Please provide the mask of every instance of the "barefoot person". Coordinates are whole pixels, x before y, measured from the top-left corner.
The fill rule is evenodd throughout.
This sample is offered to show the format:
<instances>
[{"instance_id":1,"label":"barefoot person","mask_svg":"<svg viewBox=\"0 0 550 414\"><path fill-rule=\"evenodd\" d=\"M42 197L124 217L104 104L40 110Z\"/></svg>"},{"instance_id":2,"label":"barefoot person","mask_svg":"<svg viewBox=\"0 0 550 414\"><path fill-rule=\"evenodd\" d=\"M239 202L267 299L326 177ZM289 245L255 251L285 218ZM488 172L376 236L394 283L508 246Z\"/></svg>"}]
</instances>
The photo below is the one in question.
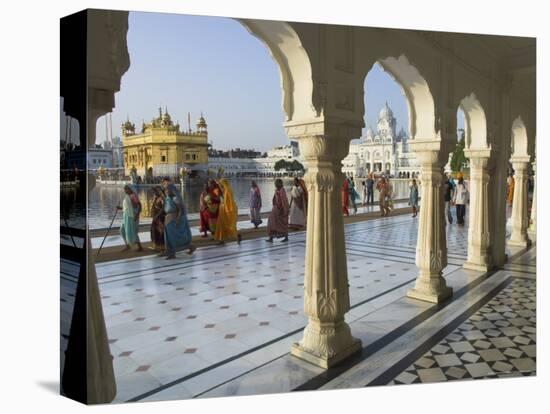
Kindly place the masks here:
<instances>
[{"instance_id":1,"label":"barefoot person","mask_svg":"<svg viewBox=\"0 0 550 414\"><path fill-rule=\"evenodd\" d=\"M203 198L206 204L208 216L208 228L212 235L215 235L218 220L220 203L221 203L221 191L220 187L215 179L210 179L208 182L208 194Z\"/></svg>"},{"instance_id":2,"label":"barefoot person","mask_svg":"<svg viewBox=\"0 0 550 414\"><path fill-rule=\"evenodd\" d=\"M210 229L209 228L209 215L207 203L206 201L209 197L209 187L208 183L205 183L199 199L199 205L200 227L200 232L202 233L201 237L207 237L207 233Z\"/></svg>"},{"instance_id":3,"label":"barefoot person","mask_svg":"<svg viewBox=\"0 0 550 414\"><path fill-rule=\"evenodd\" d=\"M413 179L410 188L409 200L409 204L412 208L413 213L412 217L414 218L417 216L418 204L419 193L418 192L418 187L415 179Z\"/></svg>"},{"instance_id":4,"label":"barefoot person","mask_svg":"<svg viewBox=\"0 0 550 414\"><path fill-rule=\"evenodd\" d=\"M156 185L153 189L154 196L151 207L151 214L152 220L150 233L152 242L155 250L159 252L164 252L164 223L165 219L164 204L165 195L161 187Z\"/></svg>"},{"instance_id":5,"label":"barefoot person","mask_svg":"<svg viewBox=\"0 0 550 414\"><path fill-rule=\"evenodd\" d=\"M345 178L341 189L341 196L342 214L345 216L349 216L349 182L347 178Z\"/></svg>"},{"instance_id":6,"label":"barefoot person","mask_svg":"<svg viewBox=\"0 0 550 414\"><path fill-rule=\"evenodd\" d=\"M360 198L355 188L355 183L353 177L348 177L347 179L348 183L349 205L353 210L354 214L357 214L357 206L356 201Z\"/></svg>"},{"instance_id":7,"label":"barefoot person","mask_svg":"<svg viewBox=\"0 0 550 414\"><path fill-rule=\"evenodd\" d=\"M381 215L383 217L388 215L389 214L389 210L387 205L388 191L388 187L386 182L385 177L382 176L378 182L377 187L377 188L379 192L379 204Z\"/></svg>"},{"instance_id":8,"label":"barefoot person","mask_svg":"<svg viewBox=\"0 0 550 414\"><path fill-rule=\"evenodd\" d=\"M237 231L236 227L238 210L234 198L232 189L229 183L226 179L221 179L219 182L222 200L220 205L216 228L214 235L214 239L218 241L218 244L222 244L227 241L236 240L240 244L241 240L241 236Z\"/></svg>"},{"instance_id":9,"label":"barefoot person","mask_svg":"<svg viewBox=\"0 0 550 414\"><path fill-rule=\"evenodd\" d=\"M289 228L297 230L303 229L305 227L306 219L305 194L300 181L298 177L294 179L294 184L290 192L291 199L290 202Z\"/></svg>"},{"instance_id":10,"label":"barefoot person","mask_svg":"<svg viewBox=\"0 0 550 414\"><path fill-rule=\"evenodd\" d=\"M256 229L262 222L261 215L261 211L262 203L261 194L260 190L255 181L251 181L251 188L249 194L250 221Z\"/></svg>"},{"instance_id":11,"label":"barefoot person","mask_svg":"<svg viewBox=\"0 0 550 414\"><path fill-rule=\"evenodd\" d=\"M266 240L269 242L273 242L273 238L283 238L282 242L288 242L289 203L284 189L282 179L275 179L275 185L276 188L272 202L272 210L269 217L267 229L269 238Z\"/></svg>"},{"instance_id":12,"label":"barefoot person","mask_svg":"<svg viewBox=\"0 0 550 414\"><path fill-rule=\"evenodd\" d=\"M117 209L122 209L123 215L123 220L120 229L120 233L125 245L124 251L128 250L137 244L138 248L138 251L142 251L143 249L138 236L139 221L139 217L142 207L138 197L133 188L129 185L124 186L125 197L124 195L122 206L117 206Z\"/></svg>"},{"instance_id":13,"label":"barefoot person","mask_svg":"<svg viewBox=\"0 0 550 414\"><path fill-rule=\"evenodd\" d=\"M166 214L164 234L165 238L165 245L166 259L175 259L176 251L187 248L190 255L196 249L192 244L192 237L185 208L182 198L176 187L172 182L166 185L166 197L164 201L164 209Z\"/></svg>"}]
</instances>

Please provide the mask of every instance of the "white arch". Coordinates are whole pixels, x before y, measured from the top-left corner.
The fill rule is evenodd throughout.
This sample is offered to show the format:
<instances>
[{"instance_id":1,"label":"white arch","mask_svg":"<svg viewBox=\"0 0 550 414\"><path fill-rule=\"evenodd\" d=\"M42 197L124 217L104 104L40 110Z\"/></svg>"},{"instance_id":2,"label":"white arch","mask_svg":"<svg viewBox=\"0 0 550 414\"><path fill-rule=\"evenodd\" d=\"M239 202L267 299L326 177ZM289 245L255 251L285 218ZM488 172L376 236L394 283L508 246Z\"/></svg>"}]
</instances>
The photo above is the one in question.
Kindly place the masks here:
<instances>
[{"instance_id":1,"label":"white arch","mask_svg":"<svg viewBox=\"0 0 550 414\"><path fill-rule=\"evenodd\" d=\"M519 116L512 122L512 137L511 141L512 149L512 157L529 157L528 148L528 141L527 130L523 120L521 116Z\"/></svg>"},{"instance_id":2,"label":"white arch","mask_svg":"<svg viewBox=\"0 0 550 414\"><path fill-rule=\"evenodd\" d=\"M440 134L435 129L435 103L427 81L421 75L416 67L411 64L405 55L401 55L397 58L393 57L388 57L377 60L380 65L401 87L406 100L409 116L408 124L409 134L411 139L428 140L440 139Z\"/></svg>"},{"instance_id":3,"label":"white arch","mask_svg":"<svg viewBox=\"0 0 550 414\"><path fill-rule=\"evenodd\" d=\"M299 37L291 25L285 22L247 19L236 19L254 36L260 40L268 49L279 69L282 93L282 104L286 117L286 122L296 118L303 118L308 119L314 117L316 113L312 104L313 87L311 63Z\"/></svg>"},{"instance_id":4,"label":"white arch","mask_svg":"<svg viewBox=\"0 0 550 414\"><path fill-rule=\"evenodd\" d=\"M462 99L459 106L464 113L465 123L465 147L473 149L488 149L487 134L487 123L485 113L481 104L473 92L470 95Z\"/></svg>"}]
</instances>

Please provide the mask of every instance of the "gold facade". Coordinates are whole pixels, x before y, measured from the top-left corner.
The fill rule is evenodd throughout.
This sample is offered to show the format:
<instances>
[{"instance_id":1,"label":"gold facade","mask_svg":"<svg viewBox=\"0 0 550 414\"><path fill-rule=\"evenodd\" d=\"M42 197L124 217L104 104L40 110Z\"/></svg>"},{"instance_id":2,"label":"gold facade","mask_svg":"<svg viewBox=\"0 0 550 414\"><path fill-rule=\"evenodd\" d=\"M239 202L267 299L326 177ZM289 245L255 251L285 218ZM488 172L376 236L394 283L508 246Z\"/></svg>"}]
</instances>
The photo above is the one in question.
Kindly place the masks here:
<instances>
[{"instance_id":1,"label":"gold facade","mask_svg":"<svg viewBox=\"0 0 550 414\"><path fill-rule=\"evenodd\" d=\"M192 168L199 165L207 165L208 159L207 125L202 115L196 124L197 130L181 131L179 123L174 124L168 112L163 112L159 107L159 116L155 118L149 123L143 123L140 134L135 132L135 125L128 120L122 125L122 139L125 175L129 176L132 168L136 169L137 175L143 177L162 176L166 175L170 176L177 175L181 167Z\"/></svg>"}]
</instances>

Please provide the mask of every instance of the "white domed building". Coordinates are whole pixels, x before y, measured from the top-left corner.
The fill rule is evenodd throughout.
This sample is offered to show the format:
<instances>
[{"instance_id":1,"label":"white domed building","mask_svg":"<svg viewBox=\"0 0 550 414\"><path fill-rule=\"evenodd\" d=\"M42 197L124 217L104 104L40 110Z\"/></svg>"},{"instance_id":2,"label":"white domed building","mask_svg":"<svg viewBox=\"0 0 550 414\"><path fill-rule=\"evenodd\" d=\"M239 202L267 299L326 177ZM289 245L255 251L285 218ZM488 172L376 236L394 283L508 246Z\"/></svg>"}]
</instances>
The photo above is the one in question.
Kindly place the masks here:
<instances>
[{"instance_id":1,"label":"white domed building","mask_svg":"<svg viewBox=\"0 0 550 414\"><path fill-rule=\"evenodd\" d=\"M351 142L348 156L344 158L342 171L347 175L358 176L362 177L371 172L380 174L384 173L397 177L408 177L417 176L421 170L416 160L415 154L409 151L408 138L404 130L396 131L397 122L392 111L387 102L379 113L376 132L368 125L366 135L356 142Z\"/></svg>"}]
</instances>

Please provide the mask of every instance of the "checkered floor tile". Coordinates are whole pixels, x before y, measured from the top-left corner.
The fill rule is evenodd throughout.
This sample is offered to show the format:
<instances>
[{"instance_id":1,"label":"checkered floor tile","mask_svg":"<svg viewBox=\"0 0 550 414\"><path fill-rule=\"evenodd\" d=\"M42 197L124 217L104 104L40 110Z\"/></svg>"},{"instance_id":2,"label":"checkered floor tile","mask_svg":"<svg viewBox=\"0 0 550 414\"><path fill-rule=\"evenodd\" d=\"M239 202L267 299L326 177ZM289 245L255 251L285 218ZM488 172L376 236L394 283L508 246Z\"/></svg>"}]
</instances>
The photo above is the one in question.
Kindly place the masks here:
<instances>
[{"instance_id":1,"label":"checkered floor tile","mask_svg":"<svg viewBox=\"0 0 550 414\"><path fill-rule=\"evenodd\" d=\"M402 384L436 382L466 379L497 378L536 375L536 281L529 279L514 279L512 283L434 347L393 379L389 384Z\"/></svg>"}]
</instances>

